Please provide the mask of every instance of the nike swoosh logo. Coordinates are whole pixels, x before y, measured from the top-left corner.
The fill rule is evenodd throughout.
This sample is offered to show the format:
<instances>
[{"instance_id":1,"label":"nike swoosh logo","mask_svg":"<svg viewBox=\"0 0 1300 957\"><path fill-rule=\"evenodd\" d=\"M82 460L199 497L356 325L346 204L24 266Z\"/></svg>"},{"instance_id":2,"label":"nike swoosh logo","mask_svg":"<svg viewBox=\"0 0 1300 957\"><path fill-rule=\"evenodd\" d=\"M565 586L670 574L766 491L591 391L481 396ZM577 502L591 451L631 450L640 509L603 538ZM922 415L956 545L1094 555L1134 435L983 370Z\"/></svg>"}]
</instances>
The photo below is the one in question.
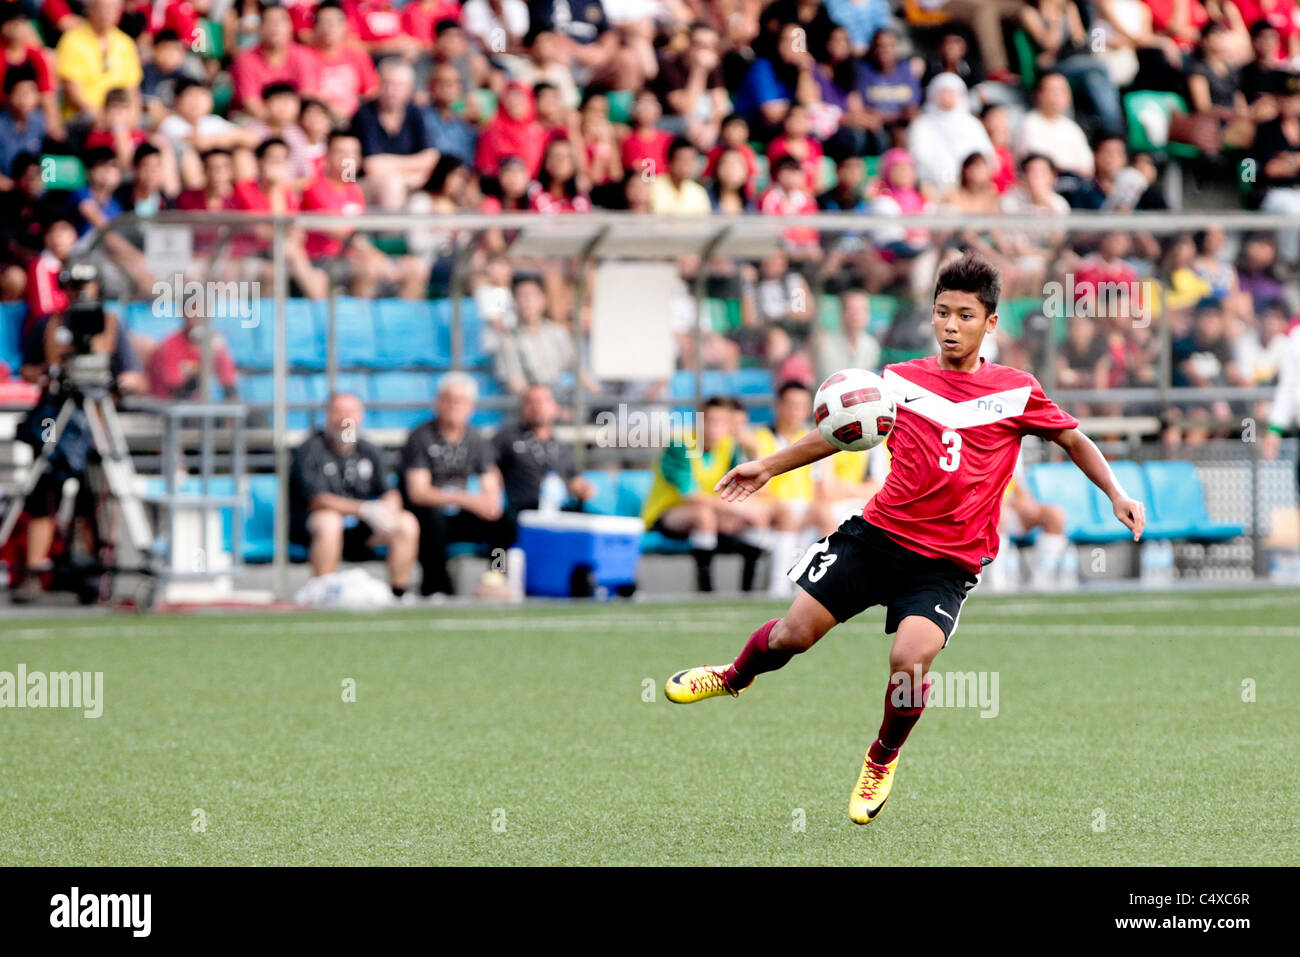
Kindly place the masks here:
<instances>
[{"instance_id":1,"label":"nike swoosh logo","mask_svg":"<svg viewBox=\"0 0 1300 957\"><path fill-rule=\"evenodd\" d=\"M915 396L911 397L904 397L903 401L906 405L916 400L925 397L923 396Z\"/></svg>"},{"instance_id":2,"label":"nike swoosh logo","mask_svg":"<svg viewBox=\"0 0 1300 957\"><path fill-rule=\"evenodd\" d=\"M951 620L955 620L952 615L943 610L937 603L934 610L938 613L943 615Z\"/></svg>"},{"instance_id":3,"label":"nike swoosh logo","mask_svg":"<svg viewBox=\"0 0 1300 957\"><path fill-rule=\"evenodd\" d=\"M676 684L680 683L682 676L686 673L685 669L684 671L680 672L675 675L670 679L670 683Z\"/></svg>"}]
</instances>

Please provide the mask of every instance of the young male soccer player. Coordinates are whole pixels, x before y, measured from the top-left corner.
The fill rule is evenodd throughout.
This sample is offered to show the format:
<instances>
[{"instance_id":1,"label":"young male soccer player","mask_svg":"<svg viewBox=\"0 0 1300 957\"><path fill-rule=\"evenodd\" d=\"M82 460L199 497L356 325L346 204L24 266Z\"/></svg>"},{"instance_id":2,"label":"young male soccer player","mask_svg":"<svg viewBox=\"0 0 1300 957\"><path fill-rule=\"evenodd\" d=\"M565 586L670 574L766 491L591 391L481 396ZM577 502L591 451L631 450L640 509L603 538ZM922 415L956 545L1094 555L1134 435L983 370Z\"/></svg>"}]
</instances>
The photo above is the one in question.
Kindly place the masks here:
<instances>
[{"instance_id":1,"label":"young male soccer player","mask_svg":"<svg viewBox=\"0 0 1300 957\"><path fill-rule=\"evenodd\" d=\"M1112 502L1115 516L1139 539L1145 523L1144 506L1126 494L1093 442L1077 430L1078 422L1048 399L1034 375L988 362L978 355L982 338L996 329L1000 278L994 266L968 253L939 272L931 320L940 349L939 355L887 366L883 374L897 403L897 421L888 439L892 466L884 485L863 510L809 549L788 574L801 588L785 616L756 629L732 665L690 668L668 678L665 694L676 703L690 703L725 694L737 697L759 674L782 668L794 655L805 651L836 625L879 603L887 606L886 633L894 634L883 722L867 754L850 802L850 818L861 825L876 819L892 791L900 749L922 712L930 685L926 679L933 660L955 631L962 603L998 550L999 504L1015 466L1022 435L1033 433L1057 443ZM836 450L815 429L793 445L731 469L717 485L725 501L744 501L774 477L832 455ZM921 676L921 689L913 691L913 675Z\"/></svg>"}]
</instances>

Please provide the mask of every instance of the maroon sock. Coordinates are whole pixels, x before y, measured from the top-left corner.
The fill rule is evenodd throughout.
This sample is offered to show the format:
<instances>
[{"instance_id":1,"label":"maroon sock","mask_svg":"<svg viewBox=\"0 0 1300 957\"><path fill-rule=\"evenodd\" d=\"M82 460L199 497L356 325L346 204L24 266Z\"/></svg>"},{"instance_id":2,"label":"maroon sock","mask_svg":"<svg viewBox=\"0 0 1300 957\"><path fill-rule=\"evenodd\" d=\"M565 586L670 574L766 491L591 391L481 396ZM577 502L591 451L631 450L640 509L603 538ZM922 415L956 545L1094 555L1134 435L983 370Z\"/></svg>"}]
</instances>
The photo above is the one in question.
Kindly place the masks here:
<instances>
[{"instance_id":1,"label":"maroon sock","mask_svg":"<svg viewBox=\"0 0 1300 957\"><path fill-rule=\"evenodd\" d=\"M877 764L888 764L895 759L912 729L921 716L930 693L931 683L927 677L922 686L920 705L900 707L895 701L895 688L892 681L888 689L885 700L884 716L877 738L870 747L868 757Z\"/></svg>"},{"instance_id":2,"label":"maroon sock","mask_svg":"<svg viewBox=\"0 0 1300 957\"><path fill-rule=\"evenodd\" d=\"M774 619L764 624L753 633L732 665L725 670L725 678L728 685L734 689L744 688L759 674L776 670L786 665L793 656L793 652L770 649L768 645L769 634L779 619Z\"/></svg>"}]
</instances>

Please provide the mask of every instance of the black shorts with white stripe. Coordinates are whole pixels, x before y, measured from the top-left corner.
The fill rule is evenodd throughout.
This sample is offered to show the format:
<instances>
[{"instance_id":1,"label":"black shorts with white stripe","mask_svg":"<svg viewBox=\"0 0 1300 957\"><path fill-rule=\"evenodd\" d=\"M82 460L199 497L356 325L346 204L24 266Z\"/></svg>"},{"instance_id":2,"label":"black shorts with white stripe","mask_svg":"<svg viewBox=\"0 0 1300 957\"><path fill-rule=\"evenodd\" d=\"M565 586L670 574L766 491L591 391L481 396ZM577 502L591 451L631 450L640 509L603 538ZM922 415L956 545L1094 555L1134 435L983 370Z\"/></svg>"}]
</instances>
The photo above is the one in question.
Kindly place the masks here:
<instances>
[{"instance_id":1,"label":"black shorts with white stripe","mask_svg":"<svg viewBox=\"0 0 1300 957\"><path fill-rule=\"evenodd\" d=\"M964 601L979 577L950 560L932 558L907 549L860 516L853 516L827 537L812 545L787 575L827 609L841 624L873 605L885 605L887 612L885 632L893 635L904 618L916 614L935 622L944 632L945 644L955 631Z\"/></svg>"}]
</instances>

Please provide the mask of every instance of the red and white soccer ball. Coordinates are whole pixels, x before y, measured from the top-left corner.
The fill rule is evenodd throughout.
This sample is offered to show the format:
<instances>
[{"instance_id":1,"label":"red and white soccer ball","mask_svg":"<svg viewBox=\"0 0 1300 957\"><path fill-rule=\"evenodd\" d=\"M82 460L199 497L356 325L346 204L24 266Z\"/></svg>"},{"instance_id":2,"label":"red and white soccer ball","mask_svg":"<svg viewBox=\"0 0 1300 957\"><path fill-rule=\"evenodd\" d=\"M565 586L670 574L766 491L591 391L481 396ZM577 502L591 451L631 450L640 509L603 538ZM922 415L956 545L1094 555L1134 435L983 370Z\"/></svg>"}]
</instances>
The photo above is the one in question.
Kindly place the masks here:
<instances>
[{"instance_id":1,"label":"red and white soccer ball","mask_svg":"<svg viewBox=\"0 0 1300 957\"><path fill-rule=\"evenodd\" d=\"M896 404L889 388L881 377L869 371L854 368L843 370L832 375L819 387L814 400L814 414L817 427L826 440L839 449L847 451L866 451L880 444L894 427L896 413Z\"/></svg>"}]
</instances>

